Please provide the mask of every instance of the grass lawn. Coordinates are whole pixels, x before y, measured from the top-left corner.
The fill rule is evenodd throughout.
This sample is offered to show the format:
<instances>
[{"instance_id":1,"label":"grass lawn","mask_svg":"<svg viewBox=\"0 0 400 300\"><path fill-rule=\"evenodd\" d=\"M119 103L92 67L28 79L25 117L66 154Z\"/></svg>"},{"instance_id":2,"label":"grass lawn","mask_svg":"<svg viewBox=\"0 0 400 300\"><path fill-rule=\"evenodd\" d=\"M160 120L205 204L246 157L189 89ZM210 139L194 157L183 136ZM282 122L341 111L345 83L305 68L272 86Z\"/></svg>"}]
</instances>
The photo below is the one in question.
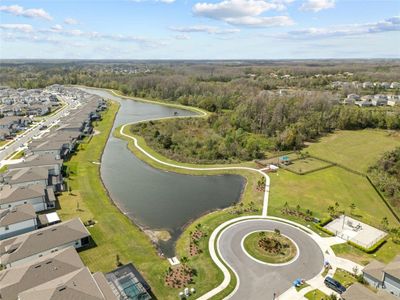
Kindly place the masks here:
<instances>
[{"instance_id":1,"label":"grass lawn","mask_svg":"<svg viewBox=\"0 0 400 300\"><path fill-rule=\"evenodd\" d=\"M317 289L309 292L304 295L305 298L311 300L329 300L329 296L325 294L321 291Z\"/></svg>"},{"instance_id":2,"label":"grass lawn","mask_svg":"<svg viewBox=\"0 0 400 300\"><path fill-rule=\"evenodd\" d=\"M384 152L390 151L396 147L400 146L400 134L398 133L394 134L383 130L379 130L365 129L367 130L349 131L338 131L323 138L318 142L312 144L304 150L315 156L339 163L357 171L364 173L368 170L368 168L376 162Z\"/></svg>"},{"instance_id":3,"label":"grass lawn","mask_svg":"<svg viewBox=\"0 0 400 300\"><path fill-rule=\"evenodd\" d=\"M304 173L308 172L329 166L332 164L310 157L307 158L301 159L293 161L291 164L286 167L288 169L298 173Z\"/></svg>"},{"instance_id":4,"label":"grass lawn","mask_svg":"<svg viewBox=\"0 0 400 300\"><path fill-rule=\"evenodd\" d=\"M336 255L349 259L362 265L368 264L371 260L376 259L384 263L388 263L394 259L396 255L400 254L400 245L393 242L391 238L389 237L386 243L383 244L376 252L372 254L368 254L346 243L332 246L332 250L334 251Z\"/></svg>"},{"instance_id":5,"label":"grass lawn","mask_svg":"<svg viewBox=\"0 0 400 300\"><path fill-rule=\"evenodd\" d=\"M340 204L339 210L345 210L347 214L350 214L350 206L353 202L357 208L353 211L354 215L358 215L360 220L369 224L379 227L383 217L387 217L391 226L398 226L398 223L379 197L377 193L364 177L352 173L338 167L333 167L305 175L297 175L281 169L278 173L270 175L271 181L271 186L269 204L269 213L281 217L285 217L281 211L286 201L291 208L299 205L303 210L310 209L314 216L322 218L328 217L327 207L333 205L337 202Z\"/></svg>"},{"instance_id":6,"label":"grass lawn","mask_svg":"<svg viewBox=\"0 0 400 300\"><path fill-rule=\"evenodd\" d=\"M345 270L338 268L335 272L333 278L339 282L344 286L347 288L354 283L358 281L357 280L355 276Z\"/></svg>"},{"instance_id":7,"label":"grass lawn","mask_svg":"<svg viewBox=\"0 0 400 300\"><path fill-rule=\"evenodd\" d=\"M295 246L291 240L282 235L277 235L276 233L268 231L264 231L260 232L256 232L252 233L245 238L244 243L244 247L248 254L255 258L264 262L278 264L287 262L293 259L296 255L297 251ZM259 244L262 240L269 241L278 246L276 247L282 246L281 250L276 248L277 252L270 252L266 250ZM272 246L271 251L275 248Z\"/></svg>"}]
</instances>

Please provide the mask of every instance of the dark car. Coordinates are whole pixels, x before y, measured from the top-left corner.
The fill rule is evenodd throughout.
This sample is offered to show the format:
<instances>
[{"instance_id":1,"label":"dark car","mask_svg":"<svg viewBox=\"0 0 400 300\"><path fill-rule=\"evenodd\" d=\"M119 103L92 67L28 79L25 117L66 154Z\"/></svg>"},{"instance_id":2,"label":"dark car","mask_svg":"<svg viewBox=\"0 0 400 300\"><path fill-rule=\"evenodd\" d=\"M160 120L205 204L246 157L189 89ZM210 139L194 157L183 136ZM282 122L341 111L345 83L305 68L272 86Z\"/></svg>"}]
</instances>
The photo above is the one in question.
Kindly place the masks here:
<instances>
[{"instance_id":1,"label":"dark car","mask_svg":"<svg viewBox=\"0 0 400 300\"><path fill-rule=\"evenodd\" d=\"M340 294L341 294L346 291L346 288L339 282L332 278L328 276L327 276L324 281L325 285Z\"/></svg>"}]
</instances>

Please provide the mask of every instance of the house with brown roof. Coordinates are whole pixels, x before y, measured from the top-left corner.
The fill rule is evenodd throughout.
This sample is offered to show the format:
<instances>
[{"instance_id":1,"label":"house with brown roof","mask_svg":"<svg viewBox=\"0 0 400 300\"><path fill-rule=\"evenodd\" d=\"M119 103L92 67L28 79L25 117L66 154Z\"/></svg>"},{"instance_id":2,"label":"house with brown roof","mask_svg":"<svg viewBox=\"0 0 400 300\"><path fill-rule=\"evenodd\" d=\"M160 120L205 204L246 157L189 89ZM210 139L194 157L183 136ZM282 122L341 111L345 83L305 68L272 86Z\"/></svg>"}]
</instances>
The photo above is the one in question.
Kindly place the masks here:
<instances>
[{"instance_id":1,"label":"house with brown roof","mask_svg":"<svg viewBox=\"0 0 400 300\"><path fill-rule=\"evenodd\" d=\"M37 216L35 210L31 204L23 204L15 207L11 209L0 210L0 240L5 239L37 229Z\"/></svg>"},{"instance_id":2,"label":"house with brown roof","mask_svg":"<svg viewBox=\"0 0 400 300\"><path fill-rule=\"evenodd\" d=\"M75 218L68 221L40 229L11 238L3 240L0 245L0 264L7 268L28 263L36 259L72 246L77 249L89 245L90 241L90 234L79 218Z\"/></svg>"}]
</instances>

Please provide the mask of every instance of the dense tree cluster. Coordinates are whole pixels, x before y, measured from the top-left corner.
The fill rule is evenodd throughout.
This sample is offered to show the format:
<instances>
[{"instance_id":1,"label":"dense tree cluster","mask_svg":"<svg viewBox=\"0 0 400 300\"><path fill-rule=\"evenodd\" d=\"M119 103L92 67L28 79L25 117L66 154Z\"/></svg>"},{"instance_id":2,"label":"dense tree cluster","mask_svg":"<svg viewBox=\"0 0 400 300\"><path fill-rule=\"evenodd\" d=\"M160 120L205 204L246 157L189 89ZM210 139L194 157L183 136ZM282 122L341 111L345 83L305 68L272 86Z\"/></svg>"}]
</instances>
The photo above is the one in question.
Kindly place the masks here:
<instances>
[{"instance_id":1,"label":"dense tree cluster","mask_svg":"<svg viewBox=\"0 0 400 300\"><path fill-rule=\"evenodd\" d=\"M390 152L385 153L381 159L374 166L370 168L369 173L373 180L377 185L377 186L385 195L391 199L394 205L398 207L400 206L400 146L394 150Z\"/></svg>"}]
</instances>

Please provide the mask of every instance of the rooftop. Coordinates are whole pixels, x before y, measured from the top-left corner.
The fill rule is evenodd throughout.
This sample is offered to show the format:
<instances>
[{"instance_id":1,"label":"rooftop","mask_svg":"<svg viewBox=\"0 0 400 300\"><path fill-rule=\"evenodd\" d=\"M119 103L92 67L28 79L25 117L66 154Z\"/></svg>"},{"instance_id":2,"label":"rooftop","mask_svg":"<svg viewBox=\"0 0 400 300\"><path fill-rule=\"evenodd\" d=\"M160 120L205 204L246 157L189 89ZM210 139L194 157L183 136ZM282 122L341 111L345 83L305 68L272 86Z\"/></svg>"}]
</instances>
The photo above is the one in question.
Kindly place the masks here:
<instances>
[{"instance_id":1,"label":"rooftop","mask_svg":"<svg viewBox=\"0 0 400 300\"><path fill-rule=\"evenodd\" d=\"M1 263L6 265L34 255L72 242L90 236L90 234L78 217L74 219L31 232L20 235L19 236L3 240L0 249L0 259Z\"/></svg>"}]
</instances>

